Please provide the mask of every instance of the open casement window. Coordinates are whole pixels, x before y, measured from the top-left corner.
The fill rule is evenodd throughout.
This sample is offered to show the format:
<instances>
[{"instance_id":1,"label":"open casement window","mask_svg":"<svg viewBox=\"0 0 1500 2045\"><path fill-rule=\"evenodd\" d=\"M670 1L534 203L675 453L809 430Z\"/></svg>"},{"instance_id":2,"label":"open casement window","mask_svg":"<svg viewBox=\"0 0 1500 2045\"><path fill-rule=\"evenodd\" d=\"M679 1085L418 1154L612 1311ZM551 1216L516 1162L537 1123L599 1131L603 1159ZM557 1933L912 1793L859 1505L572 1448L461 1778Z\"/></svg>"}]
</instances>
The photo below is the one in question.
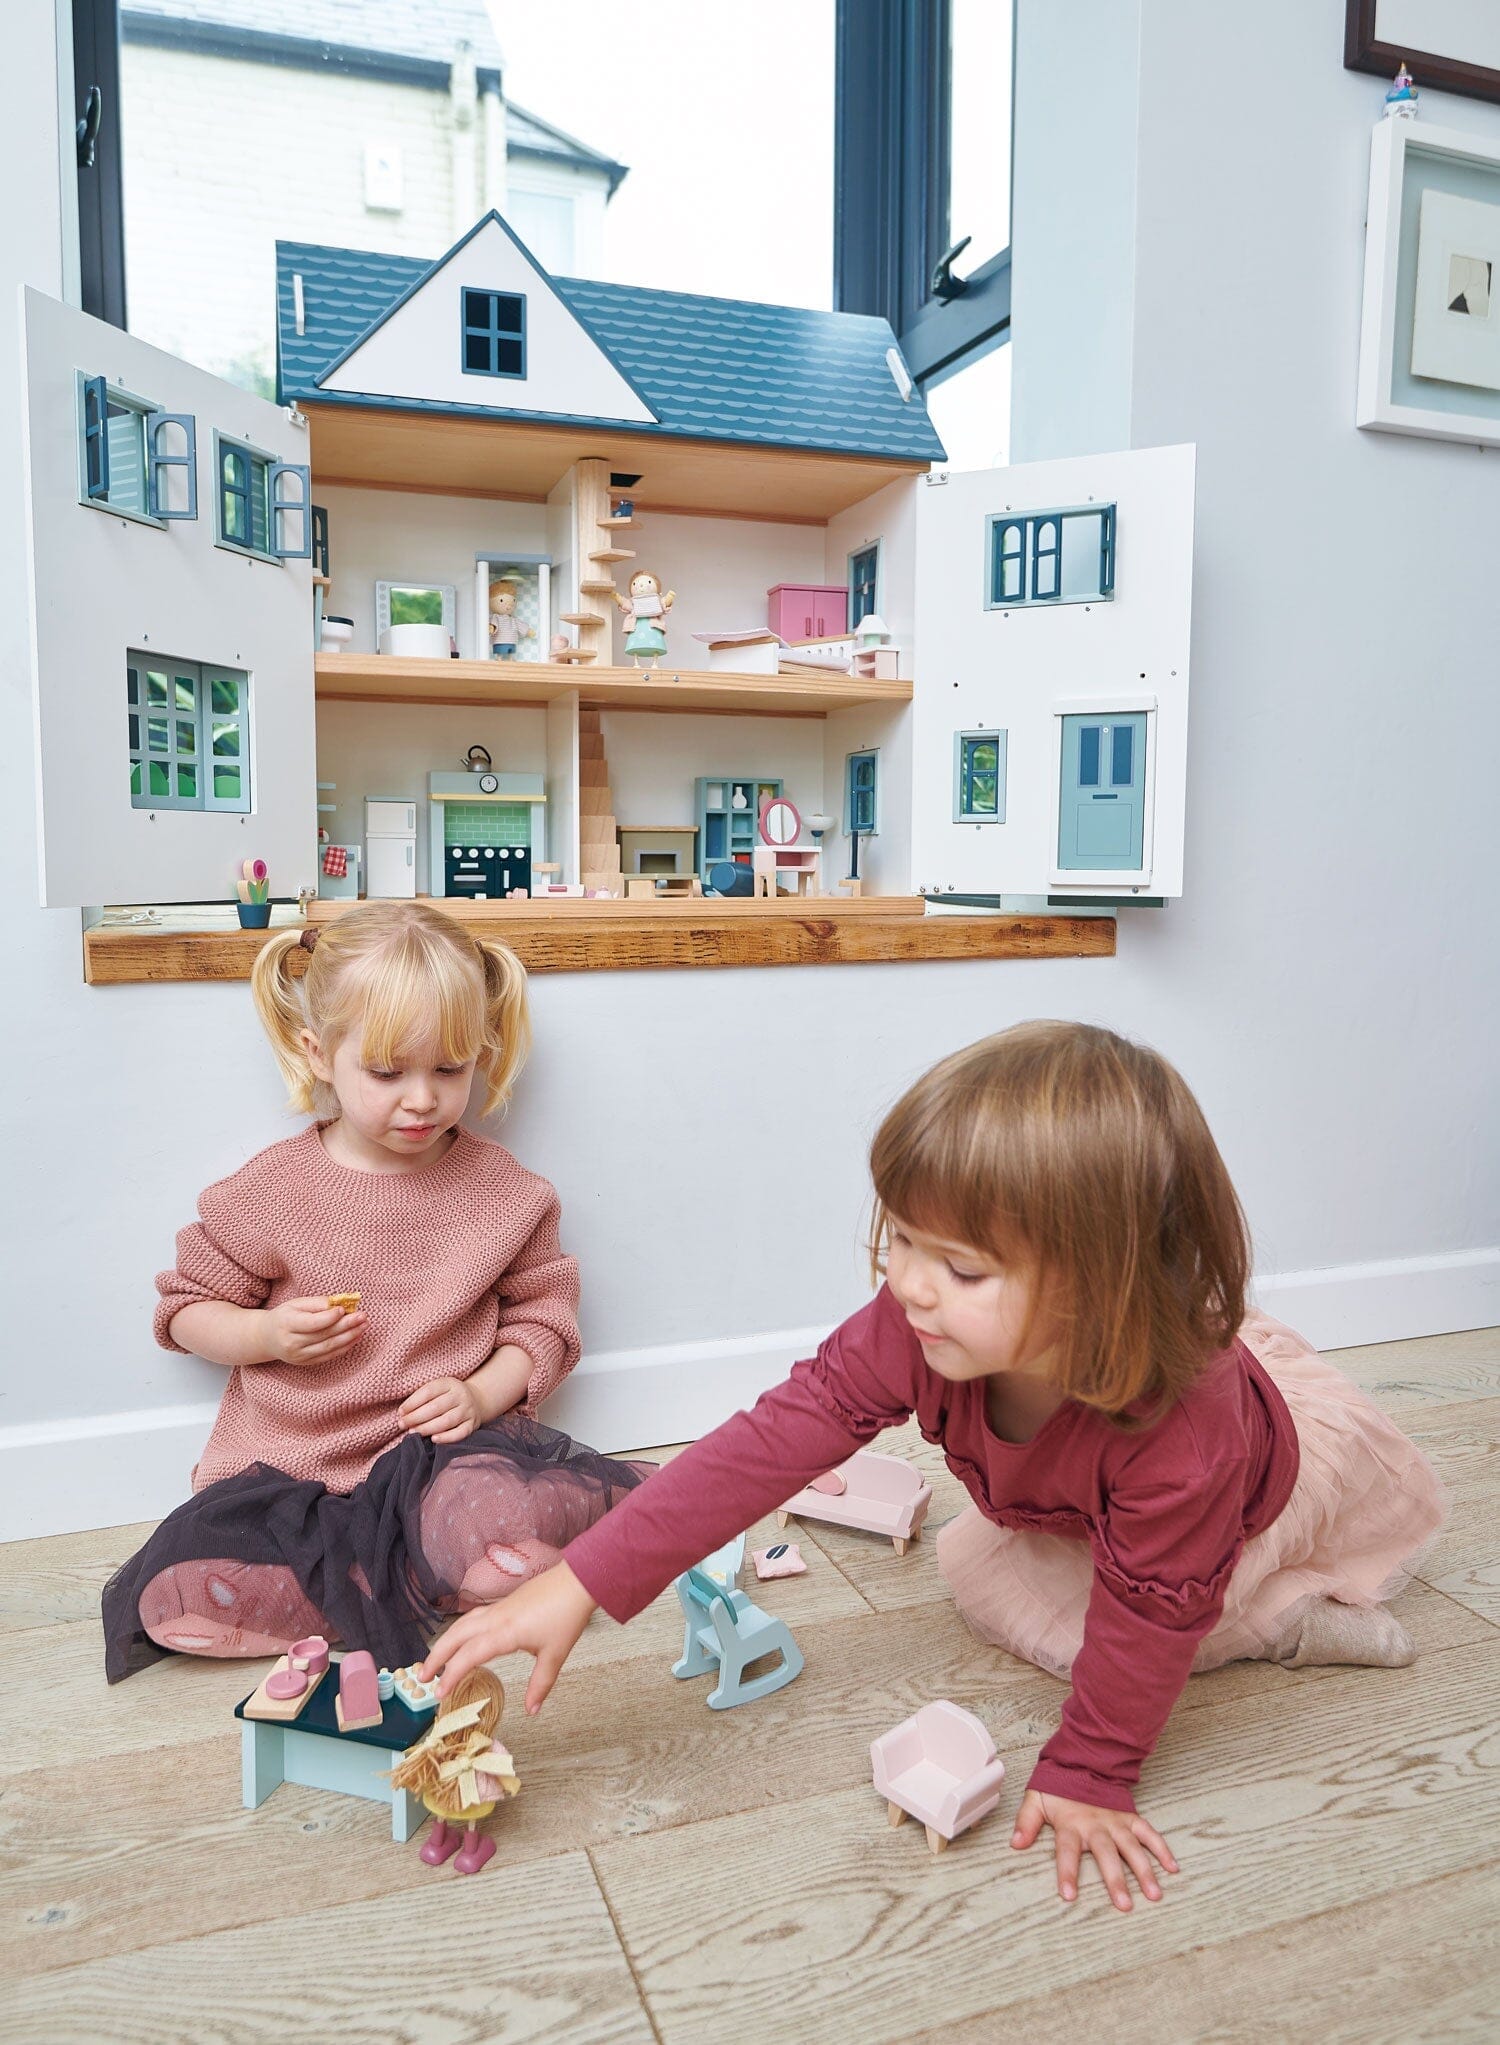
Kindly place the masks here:
<instances>
[{"instance_id":1,"label":"open casement window","mask_svg":"<svg viewBox=\"0 0 1500 2045\"><path fill-rule=\"evenodd\" d=\"M309 466L277 460L272 453L215 435L215 457L218 480L218 544L267 560L313 559L313 530Z\"/></svg>"},{"instance_id":2,"label":"open casement window","mask_svg":"<svg viewBox=\"0 0 1500 2045\"><path fill-rule=\"evenodd\" d=\"M27 502L39 788L40 897L45 906L230 901L243 859L265 858L279 899L316 880L312 582L297 550L312 541L305 488L277 476L305 477L306 433L275 406L30 289L24 295ZM271 560L280 522L285 563L272 574L245 557L257 550L217 544L218 457L229 446L259 455L265 495L249 470L239 508ZM189 510L201 489L216 513L193 521Z\"/></svg>"},{"instance_id":3,"label":"open casement window","mask_svg":"<svg viewBox=\"0 0 1500 2045\"><path fill-rule=\"evenodd\" d=\"M1012 9L1001 0L837 0L835 303L840 309L882 315L891 322L910 373L920 385L952 375L1008 339L1010 324L1010 120Z\"/></svg>"},{"instance_id":4,"label":"open casement window","mask_svg":"<svg viewBox=\"0 0 1500 2045\"><path fill-rule=\"evenodd\" d=\"M105 376L78 374L80 491L83 501L117 515L160 523L197 517L196 423L192 415L169 413L132 393L113 387Z\"/></svg>"},{"instance_id":5,"label":"open casement window","mask_svg":"<svg viewBox=\"0 0 1500 2045\"><path fill-rule=\"evenodd\" d=\"M912 880L918 891L990 902L1161 899L1182 893L1194 501L1195 451L1180 445L941 475L924 480L916 499L916 626L921 671L942 683L917 690L912 707ZM1116 529L1130 535L1116 572Z\"/></svg>"}]
</instances>

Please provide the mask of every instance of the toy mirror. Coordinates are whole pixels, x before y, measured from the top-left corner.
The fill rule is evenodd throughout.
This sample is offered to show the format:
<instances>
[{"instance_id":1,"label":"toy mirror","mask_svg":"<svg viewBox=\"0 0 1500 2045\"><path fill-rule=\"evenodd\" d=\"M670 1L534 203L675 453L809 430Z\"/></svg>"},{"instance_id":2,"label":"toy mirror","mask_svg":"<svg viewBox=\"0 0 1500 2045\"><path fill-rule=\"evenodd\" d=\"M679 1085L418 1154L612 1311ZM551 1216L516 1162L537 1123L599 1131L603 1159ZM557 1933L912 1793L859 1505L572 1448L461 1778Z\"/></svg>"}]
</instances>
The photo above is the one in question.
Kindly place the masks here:
<instances>
[{"instance_id":1,"label":"toy mirror","mask_svg":"<svg viewBox=\"0 0 1500 2045\"><path fill-rule=\"evenodd\" d=\"M771 846L784 847L795 843L801 831L801 817L794 804L785 798L773 798L762 803L760 814L760 831L763 842Z\"/></svg>"}]
</instances>

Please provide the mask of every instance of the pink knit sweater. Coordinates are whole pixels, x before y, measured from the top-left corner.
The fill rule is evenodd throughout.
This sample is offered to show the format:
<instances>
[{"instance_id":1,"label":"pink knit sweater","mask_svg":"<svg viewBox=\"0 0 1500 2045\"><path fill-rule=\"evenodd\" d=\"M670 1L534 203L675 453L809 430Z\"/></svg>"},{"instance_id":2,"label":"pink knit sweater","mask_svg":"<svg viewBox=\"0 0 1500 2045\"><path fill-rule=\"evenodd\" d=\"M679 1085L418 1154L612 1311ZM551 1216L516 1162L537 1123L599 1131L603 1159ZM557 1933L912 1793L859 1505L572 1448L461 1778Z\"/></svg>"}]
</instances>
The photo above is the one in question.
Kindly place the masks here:
<instances>
[{"instance_id":1,"label":"pink knit sweater","mask_svg":"<svg viewBox=\"0 0 1500 2045\"><path fill-rule=\"evenodd\" d=\"M559 1246L559 1199L549 1183L522 1168L506 1149L459 1129L450 1150L431 1167L410 1173L369 1173L336 1164L314 1128L271 1146L200 1195L198 1222L177 1233L177 1267L157 1276L156 1340L182 1353L168 1332L174 1315L190 1302L212 1299L257 1309L289 1298L358 1291L368 1328L343 1356L311 1367L276 1363L234 1368L193 1481L195 1492L258 1461L347 1493L400 1437L395 1410L410 1393L439 1376L468 1377L504 1342L518 1345L535 1363L523 1411L530 1414L579 1359L577 1265Z\"/></svg>"}]
</instances>

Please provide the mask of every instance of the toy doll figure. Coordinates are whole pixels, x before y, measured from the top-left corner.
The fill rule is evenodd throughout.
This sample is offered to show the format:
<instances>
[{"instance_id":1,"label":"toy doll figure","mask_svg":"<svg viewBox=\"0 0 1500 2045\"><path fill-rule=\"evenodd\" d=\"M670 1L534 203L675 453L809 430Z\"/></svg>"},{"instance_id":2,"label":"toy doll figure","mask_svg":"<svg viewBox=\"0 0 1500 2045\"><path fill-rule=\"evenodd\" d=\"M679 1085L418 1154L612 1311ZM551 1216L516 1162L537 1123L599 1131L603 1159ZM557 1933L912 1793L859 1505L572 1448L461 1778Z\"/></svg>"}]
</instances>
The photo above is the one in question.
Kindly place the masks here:
<instances>
[{"instance_id":1,"label":"toy doll figure","mask_svg":"<svg viewBox=\"0 0 1500 2045\"><path fill-rule=\"evenodd\" d=\"M494 1840L477 1829L503 1799L517 1795L520 1787L511 1755L495 1736L504 1708L503 1684L488 1668L479 1667L459 1684L427 1734L407 1751L390 1776L394 1786L419 1796L434 1820L419 1854L424 1863L435 1867L454 1857L455 1874L478 1873L496 1851Z\"/></svg>"},{"instance_id":2,"label":"toy doll figure","mask_svg":"<svg viewBox=\"0 0 1500 2045\"><path fill-rule=\"evenodd\" d=\"M492 657L503 660L515 659L517 653L518 629L515 615L516 605L516 586L507 581L493 581L489 586L489 632Z\"/></svg>"},{"instance_id":3,"label":"toy doll figure","mask_svg":"<svg viewBox=\"0 0 1500 2045\"><path fill-rule=\"evenodd\" d=\"M665 616L675 600L675 591L662 592L660 578L650 571L643 570L631 575L628 598L616 593L616 602L627 620L629 627L624 649L636 666L653 667L666 650Z\"/></svg>"},{"instance_id":4,"label":"toy doll figure","mask_svg":"<svg viewBox=\"0 0 1500 2045\"><path fill-rule=\"evenodd\" d=\"M1402 62L1396 76L1385 97L1384 117L1388 119L1414 119L1417 115L1419 94L1406 65Z\"/></svg>"}]
</instances>

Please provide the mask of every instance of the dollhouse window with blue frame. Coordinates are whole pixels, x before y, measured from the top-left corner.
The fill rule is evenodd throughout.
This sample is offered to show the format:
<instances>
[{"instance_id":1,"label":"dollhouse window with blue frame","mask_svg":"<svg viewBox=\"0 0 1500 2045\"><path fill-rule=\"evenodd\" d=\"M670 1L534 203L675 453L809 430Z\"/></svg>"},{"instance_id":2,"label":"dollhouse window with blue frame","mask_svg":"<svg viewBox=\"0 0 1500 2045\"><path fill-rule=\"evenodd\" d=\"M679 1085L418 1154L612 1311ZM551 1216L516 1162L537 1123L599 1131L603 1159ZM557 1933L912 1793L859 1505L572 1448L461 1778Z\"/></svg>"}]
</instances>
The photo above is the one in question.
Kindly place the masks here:
<instances>
[{"instance_id":1,"label":"dollhouse window with blue frame","mask_svg":"<svg viewBox=\"0 0 1500 2045\"><path fill-rule=\"evenodd\" d=\"M850 834L869 835L878 831L878 752L874 749L852 753L846 756L846 779L845 802L846 829Z\"/></svg>"},{"instance_id":2,"label":"dollhouse window with blue frame","mask_svg":"<svg viewBox=\"0 0 1500 2045\"><path fill-rule=\"evenodd\" d=\"M993 515L989 520L987 609L1010 608L1052 603L1106 601L1114 591L1117 508L1112 503L1017 514Z\"/></svg>"},{"instance_id":3,"label":"dollhouse window with blue frame","mask_svg":"<svg viewBox=\"0 0 1500 2045\"><path fill-rule=\"evenodd\" d=\"M78 376L80 479L80 500L114 514L160 526L171 520L197 518L196 425L191 414L168 414L145 399L111 386L105 376Z\"/></svg>"},{"instance_id":4,"label":"dollhouse window with blue frame","mask_svg":"<svg viewBox=\"0 0 1500 2045\"><path fill-rule=\"evenodd\" d=\"M1008 738L1006 730L962 731L955 734L955 777L953 818L956 823L1004 823L1006 810L1006 769Z\"/></svg>"},{"instance_id":5,"label":"dollhouse window with blue frame","mask_svg":"<svg viewBox=\"0 0 1500 2045\"><path fill-rule=\"evenodd\" d=\"M130 796L132 808L248 812L251 807L249 744L250 677L245 672L191 662L164 660L160 654L134 651L127 654L127 720Z\"/></svg>"},{"instance_id":6,"label":"dollhouse window with blue frame","mask_svg":"<svg viewBox=\"0 0 1500 2045\"><path fill-rule=\"evenodd\" d=\"M876 614L878 609L877 598L879 547L877 543L851 554L849 558L849 595L848 628L852 633L864 618Z\"/></svg>"},{"instance_id":7,"label":"dollhouse window with blue frame","mask_svg":"<svg viewBox=\"0 0 1500 2045\"><path fill-rule=\"evenodd\" d=\"M308 466L286 463L250 445L215 434L218 517L217 544L265 561L313 558L313 523Z\"/></svg>"},{"instance_id":8,"label":"dollhouse window with blue frame","mask_svg":"<svg viewBox=\"0 0 1500 2045\"><path fill-rule=\"evenodd\" d=\"M464 373L525 380L526 370L526 300L523 294L464 287L461 292L462 344L461 362Z\"/></svg>"}]
</instances>

